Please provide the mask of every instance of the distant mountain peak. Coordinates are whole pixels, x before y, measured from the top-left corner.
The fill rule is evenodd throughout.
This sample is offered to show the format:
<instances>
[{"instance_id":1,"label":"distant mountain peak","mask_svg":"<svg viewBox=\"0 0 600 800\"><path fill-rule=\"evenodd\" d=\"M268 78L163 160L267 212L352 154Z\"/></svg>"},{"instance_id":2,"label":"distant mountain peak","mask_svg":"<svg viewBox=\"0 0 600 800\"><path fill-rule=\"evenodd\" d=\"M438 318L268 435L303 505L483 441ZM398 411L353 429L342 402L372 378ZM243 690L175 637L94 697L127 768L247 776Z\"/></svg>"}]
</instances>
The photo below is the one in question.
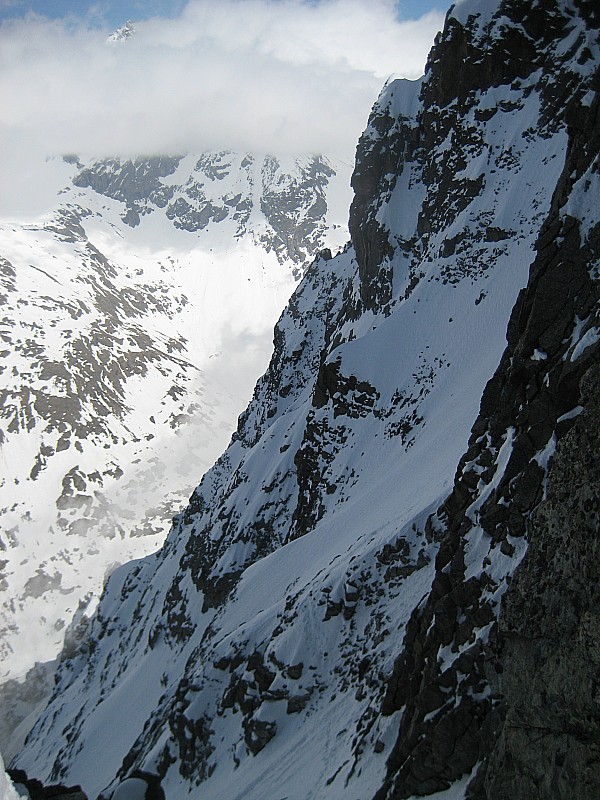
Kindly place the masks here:
<instances>
[{"instance_id":1,"label":"distant mountain peak","mask_svg":"<svg viewBox=\"0 0 600 800\"><path fill-rule=\"evenodd\" d=\"M111 44L124 41L131 38L135 34L136 30L132 20L129 20L120 27L114 31L111 35L107 37L107 43Z\"/></svg>"}]
</instances>

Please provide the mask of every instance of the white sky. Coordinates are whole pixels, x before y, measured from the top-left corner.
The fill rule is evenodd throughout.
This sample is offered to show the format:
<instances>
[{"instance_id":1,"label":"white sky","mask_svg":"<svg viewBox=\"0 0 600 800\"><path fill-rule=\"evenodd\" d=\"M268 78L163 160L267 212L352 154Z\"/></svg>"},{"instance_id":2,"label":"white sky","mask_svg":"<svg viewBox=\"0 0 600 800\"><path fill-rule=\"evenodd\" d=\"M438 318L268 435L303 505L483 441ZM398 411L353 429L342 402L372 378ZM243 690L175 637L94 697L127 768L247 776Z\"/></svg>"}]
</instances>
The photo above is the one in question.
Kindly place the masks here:
<instances>
[{"instance_id":1,"label":"white sky","mask_svg":"<svg viewBox=\"0 0 600 800\"><path fill-rule=\"evenodd\" d=\"M107 29L92 27L75 18L50 20L34 14L0 24L0 175L0 214L25 209L40 191L38 165L50 156L72 153L88 156L176 153L214 148L284 153L322 152L350 159L376 96L390 74L416 79L422 72L433 38L443 24L443 14L432 10L417 20L399 21L395 3L388 0L219 0L190 0L176 18L152 18L136 23L136 34L128 41L111 45L106 43Z\"/></svg>"}]
</instances>

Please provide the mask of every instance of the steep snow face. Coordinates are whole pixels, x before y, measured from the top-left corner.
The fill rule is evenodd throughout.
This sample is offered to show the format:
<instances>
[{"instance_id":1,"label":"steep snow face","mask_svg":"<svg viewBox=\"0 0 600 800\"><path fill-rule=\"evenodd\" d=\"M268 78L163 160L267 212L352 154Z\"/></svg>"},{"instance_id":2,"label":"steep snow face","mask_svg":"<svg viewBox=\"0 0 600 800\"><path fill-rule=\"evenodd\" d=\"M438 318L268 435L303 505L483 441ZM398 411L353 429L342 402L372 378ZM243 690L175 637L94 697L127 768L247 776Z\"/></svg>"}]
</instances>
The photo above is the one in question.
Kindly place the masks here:
<instances>
[{"instance_id":1,"label":"steep snow face","mask_svg":"<svg viewBox=\"0 0 600 800\"><path fill-rule=\"evenodd\" d=\"M567 138L563 96L586 98L599 57L597 34L587 17L569 3L545 4L549 25L537 26L524 13L532 3L465 3L456 7L477 12L449 17L421 83L393 82L385 88L358 147L351 221L353 245L334 258L320 257L307 271L275 329L273 358L238 426L231 445L195 491L159 553L114 572L79 651L62 665L53 697L17 763L50 779L81 783L91 796L105 795L137 767L160 775L167 797L201 792L210 797L348 798L372 796L382 783L403 708L381 713L387 682L413 612L416 616L433 583L443 524L433 513L448 495L486 384L504 352L507 321L535 256L535 244L565 162ZM523 550L493 552L490 590L498 600ZM508 434L495 456L497 469L505 470L515 440ZM473 764L465 760L456 769L466 775L453 795L462 796ZM437 695L423 698L420 713L436 710Z\"/></svg>"},{"instance_id":2,"label":"steep snow face","mask_svg":"<svg viewBox=\"0 0 600 800\"><path fill-rule=\"evenodd\" d=\"M593 635L583 633L594 601L597 537L596 489L598 332L600 316L598 189L592 177L597 173L600 136L600 106L597 93L593 106L573 102L567 161L538 240L527 289L519 296L508 325L508 345L496 372L485 389L466 453L459 462L453 490L429 523L440 543L431 591L412 613L383 707L388 714L402 709L398 738L388 764L389 779L376 799L399 798L440 790L479 764L468 798L545 797L563 794L578 800L600 793L598 771L587 766L596 762L597 725L590 672L596 660Z\"/></svg>"},{"instance_id":3,"label":"steep snow face","mask_svg":"<svg viewBox=\"0 0 600 800\"><path fill-rule=\"evenodd\" d=\"M284 159L221 152L174 158L97 161L85 165L70 157L65 161L73 179L60 195L56 212L31 224L3 221L0 225L0 290L2 347L0 351L0 583L2 590L0 629L1 678L20 677L36 662L55 658L72 619L90 611L107 574L122 562L151 552L162 544L172 518L228 442L236 422L271 354L273 326L313 253L346 242L350 167L318 157ZM19 644L27 631L28 648Z\"/></svg>"}]
</instances>

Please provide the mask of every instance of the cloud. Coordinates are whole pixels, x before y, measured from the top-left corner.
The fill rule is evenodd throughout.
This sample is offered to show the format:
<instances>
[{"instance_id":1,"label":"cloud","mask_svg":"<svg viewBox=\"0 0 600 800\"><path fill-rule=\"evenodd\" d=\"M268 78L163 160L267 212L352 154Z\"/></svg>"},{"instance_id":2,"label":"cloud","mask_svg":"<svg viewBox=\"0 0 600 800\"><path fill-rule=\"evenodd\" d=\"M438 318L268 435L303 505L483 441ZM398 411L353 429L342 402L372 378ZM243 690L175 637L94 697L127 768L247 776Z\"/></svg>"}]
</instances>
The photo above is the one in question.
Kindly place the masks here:
<instances>
[{"instance_id":1,"label":"cloud","mask_svg":"<svg viewBox=\"0 0 600 800\"><path fill-rule=\"evenodd\" d=\"M443 25L442 15L434 11L415 21L398 22L390 0L220 0L190 0L176 19L154 18L136 24L136 34L129 40L111 45L106 43L107 31L36 17L4 23L0 29L0 102L3 109L0 131L3 175L7 169L16 181L23 180L34 159L66 153L100 156L185 152L212 148L284 153L322 152L351 158L371 106L390 72L414 79L420 75L435 32Z\"/></svg>"}]
</instances>

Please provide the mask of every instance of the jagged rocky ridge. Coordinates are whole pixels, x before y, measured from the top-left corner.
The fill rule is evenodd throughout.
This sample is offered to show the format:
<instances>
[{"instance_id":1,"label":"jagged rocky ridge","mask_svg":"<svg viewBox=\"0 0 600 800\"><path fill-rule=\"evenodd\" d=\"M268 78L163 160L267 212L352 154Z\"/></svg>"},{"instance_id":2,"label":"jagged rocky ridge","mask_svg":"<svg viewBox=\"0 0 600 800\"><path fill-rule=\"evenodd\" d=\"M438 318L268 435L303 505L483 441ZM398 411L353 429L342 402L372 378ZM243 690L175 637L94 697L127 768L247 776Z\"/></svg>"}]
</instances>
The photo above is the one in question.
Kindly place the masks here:
<instances>
[{"instance_id":1,"label":"jagged rocky ridge","mask_svg":"<svg viewBox=\"0 0 600 800\"><path fill-rule=\"evenodd\" d=\"M17 796L25 797L31 800L88 800L79 786L69 787L60 785L44 786L37 779L30 779L23 771L15 770L9 772L9 777L14 786Z\"/></svg>"},{"instance_id":2,"label":"jagged rocky ridge","mask_svg":"<svg viewBox=\"0 0 600 800\"><path fill-rule=\"evenodd\" d=\"M284 264L293 263L295 277L300 277L302 271L298 267L309 260L322 247L327 232L328 186L336 171L329 160L320 155L298 159L220 151L206 153L198 157L159 157L130 159L111 159L94 162L87 166L80 163L76 157L66 157L80 168L73 180L74 186L91 189L100 194L123 203L122 221L131 227L139 226L142 217L161 210L176 229L192 232L202 231L210 225L228 220L233 226L229 234L233 240L249 234L269 252L273 250Z\"/></svg>"},{"instance_id":3,"label":"jagged rocky ridge","mask_svg":"<svg viewBox=\"0 0 600 800\"><path fill-rule=\"evenodd\" d=\"M0 681L0 747L14 753L12 730L42 698L53 666L33 663L55 659L63 644L71 650L81 616L89 612L107 573L120 563L156 550L162 543L174 516L228 442L237 417L251 395L256 377L268 362L273 325L310 258L322 248L345 244L350 167L320 156L280 157L220 152L195 155L83 162L70 156L49 166L65 177L56 210L31 223L0 222L0 562ZM27 631L28 648L21 645Z\"/></svg>"},{"instance_id":4,"label":"jagged rocky ridge","mask_svg":"<svg viewBox=\"0 0 600 800\"><path fill-rule=\"evenodd\" d=\"M17 762L47 780L81 783L89 796L105 795L136 768L159 774L168 797L179 797L201 784L206 796L323 798L390 797L430 794L452 785L474 797L559 797L565 782L583 799L594 789L594 688L585 671L594 669L594 536L597 532L595 438L598 323L598 20L594 4L581 2L465 2L450 12L421 83L393 82L385 88L358 148L351 222L353 246L337 257L316 259L275 329L275 353L229 448L195 492L160 553L113 574L81 650L60 669L53 699ZM544 677L528 692L521 674L542 658ZM560 694L565 684L575 701L568 710ZM568 546L563 519L575 530Z\"/></svg>"}]
</instances>

